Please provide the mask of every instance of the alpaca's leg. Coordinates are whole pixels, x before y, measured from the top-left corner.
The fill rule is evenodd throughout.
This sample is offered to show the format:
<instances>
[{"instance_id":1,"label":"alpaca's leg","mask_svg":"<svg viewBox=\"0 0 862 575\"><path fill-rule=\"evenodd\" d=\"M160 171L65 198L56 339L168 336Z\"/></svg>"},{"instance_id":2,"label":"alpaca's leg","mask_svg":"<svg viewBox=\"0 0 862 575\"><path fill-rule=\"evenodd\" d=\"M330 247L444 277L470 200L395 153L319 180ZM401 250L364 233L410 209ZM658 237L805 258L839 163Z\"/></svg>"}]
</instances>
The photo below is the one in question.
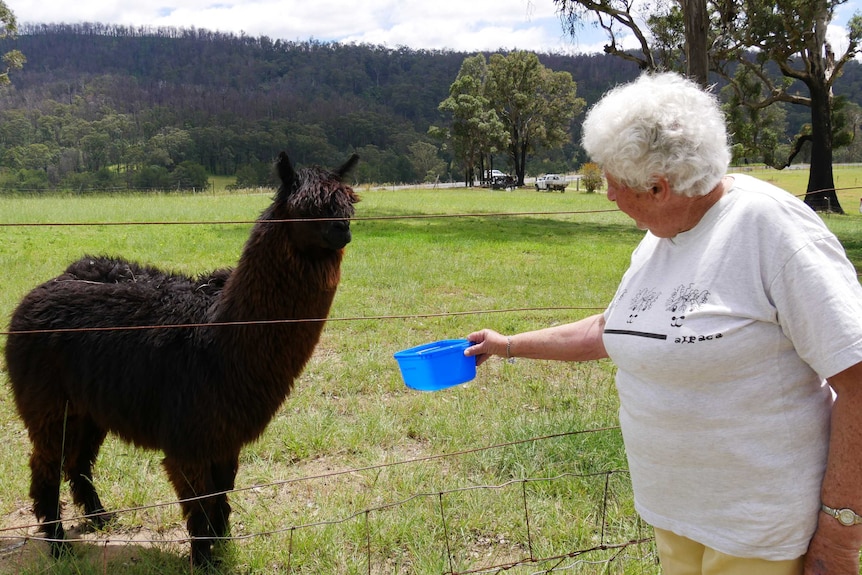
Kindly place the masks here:
<instances>
[{"instance_id":1,"label":"alpaca's leg","mask_svg":"<svg viewBox=\"0 0 862 575\"><path fill-rule=\"evenodd\" d=\"M215 532L213 525L210 519L214 514L213 498L195 499L203 495L214 493L210 462L189 462L181 461L171 457L166 457L163 464L181 502L183 514L187 519L187 527L191 540L191 551L192 563L196 565L204 565L212 562L212 553L211 549Z\"/></svg>"},{"instance_id":2,"label":"alpaca's leg","mask_svg":"<svg viewBox=\"0 0 862 575\"><path fill-rule=\"evenodd\" d=\"M214 515L211 519L214 533L218 537L226 537L229 533L229 518L231 511L231 507L228 501L227 492L234 489L236 475L238 468L238 453L224 461L212 463L212 472L215 491L220 494L216 497L214 504Z\"/></svg>"},{"instance_id":3,"label":"alpaca's leg","mask_svg":"<svg viewBox=\"0 0 862 575\"><path fill-rule=\"evenodd\" d=\"M74 425L67 425L67 445L64 466L66 477L69 481L74 502L79 505L83 506L85 513L96 527L100 528L113 519L114 515L106 511L99 497L92 480L92 469L101 446L106 436L106 431L98 427L91 418L85 416L77 419Z\"/></svg>"},{"instance_id":4,"label":"alpaca's leg","mask_svg":"<svg viewBox=\"0 0 862 575\"><path fill-rule=\"evenodd\" d=\"M56 559L70 551L69 544L62 541L65 535L61 520L60 492L64 426L62 420L41 422L38 426L34 424L28 425L33 450L30 457L31 482L30 495L34 502L33 509L36 519L42 523L43 530L48 538L54 540L50 542L51 553Z\"/></svg>"}]
</instances>

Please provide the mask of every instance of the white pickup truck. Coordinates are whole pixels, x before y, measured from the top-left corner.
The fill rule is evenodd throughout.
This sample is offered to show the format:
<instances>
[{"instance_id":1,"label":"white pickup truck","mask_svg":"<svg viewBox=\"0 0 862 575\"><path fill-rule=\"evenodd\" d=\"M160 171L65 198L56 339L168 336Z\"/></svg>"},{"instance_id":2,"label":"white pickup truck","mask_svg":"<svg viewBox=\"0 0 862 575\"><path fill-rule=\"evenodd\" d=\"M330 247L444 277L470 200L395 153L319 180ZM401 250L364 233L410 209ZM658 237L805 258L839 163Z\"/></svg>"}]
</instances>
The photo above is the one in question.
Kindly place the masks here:
<instances>
[{"instance_id":1,"label":"white pickup truck","mask_svg":"<svg viewBox=\"0 0 862 575\"><path fill-rule=\"evenodd\" d=\"M536 191L559 191L564 193L567 186L567 182L563 176L556 174L545 174L547 175L537 177L535 183Z\"/></svg>"}]
</instances>

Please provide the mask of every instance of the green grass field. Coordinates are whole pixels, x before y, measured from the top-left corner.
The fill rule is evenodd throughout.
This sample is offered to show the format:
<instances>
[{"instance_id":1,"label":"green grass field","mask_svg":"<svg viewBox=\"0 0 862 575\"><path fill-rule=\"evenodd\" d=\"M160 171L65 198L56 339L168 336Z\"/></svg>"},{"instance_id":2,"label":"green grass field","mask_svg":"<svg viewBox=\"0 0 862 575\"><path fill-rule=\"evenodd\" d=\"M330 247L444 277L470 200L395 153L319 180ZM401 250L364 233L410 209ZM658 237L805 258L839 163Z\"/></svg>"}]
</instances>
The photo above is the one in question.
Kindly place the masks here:
<instances>
[{"instance_id":1,"label":"green grass field","mask_svg":"<svg viewBox=\"0 0 862 575\"><path fill-rule=\"evenodd\" d=\"M642 234L600 194L445 190L363 191L343 267L341 284L321 343L295 389L260 440L244 449L232 505L233 541L223 547L220 573L430 574L468 571L526 573L556 568L566 573L658 573L651 544L624 545L652 534L634 514L627 475L624 452L618 430L612 365L606 361L575 365L535 361L489 361L472 382L436 393L418 393L403 386L393 352L432 340L461 337L483 326L510 333L573 321L604 308ZM88 226L0 226L0 263L9 271L0 281L0 331L20 296L84 253L111 253L191 274L236 262L249 228L249 222L269 203L267 195L214 195L191 196L0 199L0 223L84 223ZM107 506L124 511L115 525L76 544L77 557L53 564L43 543L20 539L36 530L9 528L30 525L26 433L16 417L0 359L0 529L0 573L188 573L186 532L157 453L143 451L109 438L99 459L95 481ZM857 210L859 190L841 191L847 215L826 217L858 265L862 264L862 219ZM844 174L849 180L862 176L862 169ZM68 504L64 514L72 519L78 511ZM780 184L800 194L791 180ZM582 549L613 547L580 555Z\"/></svg>"}]
</instances>

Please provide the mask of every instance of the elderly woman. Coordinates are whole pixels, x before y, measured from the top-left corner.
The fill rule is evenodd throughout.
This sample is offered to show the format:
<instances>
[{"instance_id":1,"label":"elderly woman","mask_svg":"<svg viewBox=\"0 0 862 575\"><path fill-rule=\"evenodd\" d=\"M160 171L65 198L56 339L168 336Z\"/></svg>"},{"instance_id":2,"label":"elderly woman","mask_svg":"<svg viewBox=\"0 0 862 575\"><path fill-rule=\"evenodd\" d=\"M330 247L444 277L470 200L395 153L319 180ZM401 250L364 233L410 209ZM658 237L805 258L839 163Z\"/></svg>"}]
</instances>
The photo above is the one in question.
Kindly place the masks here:
<instances>
[{"instance_id":1,"label":"elderly woman","mask_svg":"<svg viewBox=\"0 0 862 575\"><path fill-rule=\"evenodd\" d=\"M607 311L574 323L507 336L486 329L467 336L475 344L466 351L480 364L491 356L580 361L610 357L616 364L621 423L638 513L653 526L664 574L800 574L858 575L862 524L862 459L862 293L856 273L836 238L806 205L783 190L745 175L725 175L730 157L724 119L716 98L676 74L655 74L612 90L589 111L583 127L583 146L606 173L609 199L646 231Z\"/></svg>"}]
</instances>

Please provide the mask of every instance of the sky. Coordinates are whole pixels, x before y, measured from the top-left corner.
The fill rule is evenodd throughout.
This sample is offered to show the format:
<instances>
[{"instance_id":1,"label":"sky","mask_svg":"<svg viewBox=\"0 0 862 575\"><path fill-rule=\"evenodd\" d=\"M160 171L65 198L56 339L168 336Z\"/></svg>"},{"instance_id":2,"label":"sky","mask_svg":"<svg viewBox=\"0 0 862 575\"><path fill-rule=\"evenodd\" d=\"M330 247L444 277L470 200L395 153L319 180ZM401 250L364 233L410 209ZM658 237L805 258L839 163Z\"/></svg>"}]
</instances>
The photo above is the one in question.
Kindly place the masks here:
<instances>
[{"instance_id":1,"label":"sky","mask_svg":"<svg viewBox=\"0 0 862 575\"><path fill-rule=\"evenodd\" d=\"M314 40L377 45L392 48L406 47L414 49L449 50L461 52L508 50L514 49L568 54L600 52L605 40L604 32L587 24L574 39L565 33L552 0L287 0L78 0L71 2L44 0L6 0L6 4L15 14L20 24L94 23L158 27L193 28L290 41ZM843 27L855 10L862 10L862 0L849 0L837 12L829 33L835 47L840 49ZM628 48L637 44L624 43Z\"/></svg>"}]
</instances>

